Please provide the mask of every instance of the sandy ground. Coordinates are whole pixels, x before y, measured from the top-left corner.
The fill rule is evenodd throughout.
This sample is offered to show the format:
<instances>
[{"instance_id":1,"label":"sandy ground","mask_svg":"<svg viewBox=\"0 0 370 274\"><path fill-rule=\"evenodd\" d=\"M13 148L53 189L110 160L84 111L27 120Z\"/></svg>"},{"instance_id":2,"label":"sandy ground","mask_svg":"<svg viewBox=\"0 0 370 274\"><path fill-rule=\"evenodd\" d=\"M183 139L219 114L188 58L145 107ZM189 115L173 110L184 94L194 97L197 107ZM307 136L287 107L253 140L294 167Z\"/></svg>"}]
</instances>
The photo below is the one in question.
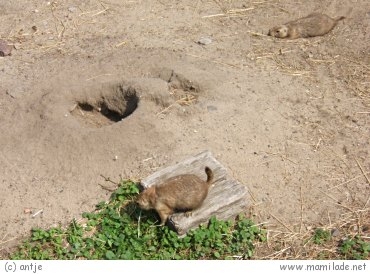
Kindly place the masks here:
<instances>
[{"instance_id":1,"label":"sandy ground","mask_svg":"<svg viewBox=\"0 0 370 274\"><path fill-rule=\"evenodd\" d=\"M210 150L235 178L249 187L251 205L249 212L256 223L264 223L272 231L301 233L321 225L337 226L338 222L369 211L370 201L370 144L369 44L370 8L368 1L215 1L130 1L112 0L20 1L13 0L0 2L0 38L15 46L12 55L0 58L0 249L16 242L34 226L47 227L66 223L83 212L92 210L96 203L109 197L110 192L103 189L99 184L109 185L101 175L118 182L120 178L141 179L162 168L205 150ZM313 11L320 11L332 16L346 15L333 31L324 36L307 39L280 40L266 36L268 29L275 25L304 16ZM206 45L197 42L206 37ZM32 217L40 209L43 213Z\"/></svg>"}]
</instances>

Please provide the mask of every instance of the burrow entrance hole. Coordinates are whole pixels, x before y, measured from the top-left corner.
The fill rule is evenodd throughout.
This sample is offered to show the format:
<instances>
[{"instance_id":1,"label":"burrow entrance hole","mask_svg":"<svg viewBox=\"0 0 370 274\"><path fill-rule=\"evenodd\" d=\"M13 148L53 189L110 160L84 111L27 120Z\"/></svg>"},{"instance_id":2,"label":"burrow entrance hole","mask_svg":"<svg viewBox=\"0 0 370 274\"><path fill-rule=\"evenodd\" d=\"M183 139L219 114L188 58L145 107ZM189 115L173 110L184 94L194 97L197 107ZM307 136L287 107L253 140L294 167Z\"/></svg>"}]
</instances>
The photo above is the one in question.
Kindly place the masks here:
<instances>
[{"instance_id":1,"label":"burrow entrance hole","mask_svg":"<svg viewBox=\"0 0 370 274\"><path fill-rule=\"evenodd\" d=\"M128 88L118 85L109 92L96 98L90 98L85 101L77 101L70 113L81 123L85 125L85 126L98 128L116 123L121 121L132 114L137 109L139 101L139 98L135 89L131 87Z\"/></svg>"}]
</instances>

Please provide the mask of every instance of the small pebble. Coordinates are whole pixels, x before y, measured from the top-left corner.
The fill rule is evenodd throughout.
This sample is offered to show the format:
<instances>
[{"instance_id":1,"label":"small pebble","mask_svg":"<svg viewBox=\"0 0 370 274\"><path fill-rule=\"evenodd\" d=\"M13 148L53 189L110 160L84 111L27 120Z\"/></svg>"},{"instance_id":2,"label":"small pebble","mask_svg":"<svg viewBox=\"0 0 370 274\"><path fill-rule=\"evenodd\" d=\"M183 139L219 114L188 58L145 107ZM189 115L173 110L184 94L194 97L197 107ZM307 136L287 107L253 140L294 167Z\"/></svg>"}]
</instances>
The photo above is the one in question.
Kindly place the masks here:
<instances>
[{"instance_id":1,"label":"small pebble","mask_svg":"<svg viewBox=\"0 0 370 274\"><path fill-rule=\"evenodd\" d=\"M2 57L6 56L11 55L11 53L12 47L8 45L5 41L0 39L0 56Z\"/></svg>"},{"instance_id":2,"label":"small pebble","mask_svg":"<svg viewBox=\"0 0 370 274\"><path fill-rule=\"evenodd\" d=\"M340 235L340 231L336 228L335 228L331 230L331 233L332 237L338 237Z\"/></svg>"},{"instance_id":3,"label":"small pebble","mask_svg":"<svg viewBox=\"0 0 370 274\"><path fill-rule=\"evenodd\" d=\"M25 208L24 210L24 214L28 214L32 213L32 209L28 208Z\"/></svg>"},{"instance_id":4,"label":"small pebble","mask_svg":"<svg viewBox=\"0 0 370 274\"><path fill-rule=\"evenodd\" d=\"M197 42L198 44L203 45L208 45L212 43L212 39L207 37L201 37Z\"/></svg>"},{"instance_id":5,"label":"small pebble","mask_svg":"<svg viewBox=\"0 0 370 274\"><path fill-rule=\"evenodd\" d=\"M217 109L217 107L213 105L208 105L207 108L208 111L216 111Z\"/></svg>"},{"instance_id":6,"label":"small pebble","mask_svg":"<svg viewBox=\"0 0 370 274\"><path fill-rule=\"evenodd\" d=\"M78 9L76 7L72 6L68 8L68 11L72 12L72 13L76 11Z\"/></svg>"}]
</instances>

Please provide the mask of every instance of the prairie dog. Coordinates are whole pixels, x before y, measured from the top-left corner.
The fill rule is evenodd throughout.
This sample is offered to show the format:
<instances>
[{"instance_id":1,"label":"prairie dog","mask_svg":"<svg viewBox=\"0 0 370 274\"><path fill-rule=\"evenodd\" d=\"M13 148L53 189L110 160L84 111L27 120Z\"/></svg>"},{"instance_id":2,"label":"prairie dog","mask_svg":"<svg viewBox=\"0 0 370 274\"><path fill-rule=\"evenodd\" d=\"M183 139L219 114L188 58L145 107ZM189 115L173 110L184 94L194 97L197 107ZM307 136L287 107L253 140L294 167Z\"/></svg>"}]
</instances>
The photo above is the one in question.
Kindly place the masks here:
<instances>
[{"instance_id":1,"label":"prairie dog","mask_svg":"<svg viewBox=\"0 0 370 274\"><path fill-rule=\"evenodd\" d=\"M205 167L205 172L207 176L207 180L205 181L201 179L197 176L192 174L186 174L172 177L157 185L152 186L140 193L137 202L141 208L146 210L151 209L155 209L161 217L161 225L164 225L168 217L176 211L176 210L190 212L195 209L199 208L202 204L208 193L209 187L212 185L214 176L212 171L209 167Z\"/></svg>"},{"instance_id":2,"label":"prairie dog","mask_svg":"<svg viewBox=\"0 0 370 274\"><path fill-rule=\"evenodd\" d=\"M337 24L341 20L345 18L343 16L332 18L324 14L317 13L313 13L305 17L292 21L291 21L279 26L274 27L269 30L268 35L279 38L288 38L293 39L300 38L304 38L324 35L332 30Z\"/></svg>"}]
</instances>

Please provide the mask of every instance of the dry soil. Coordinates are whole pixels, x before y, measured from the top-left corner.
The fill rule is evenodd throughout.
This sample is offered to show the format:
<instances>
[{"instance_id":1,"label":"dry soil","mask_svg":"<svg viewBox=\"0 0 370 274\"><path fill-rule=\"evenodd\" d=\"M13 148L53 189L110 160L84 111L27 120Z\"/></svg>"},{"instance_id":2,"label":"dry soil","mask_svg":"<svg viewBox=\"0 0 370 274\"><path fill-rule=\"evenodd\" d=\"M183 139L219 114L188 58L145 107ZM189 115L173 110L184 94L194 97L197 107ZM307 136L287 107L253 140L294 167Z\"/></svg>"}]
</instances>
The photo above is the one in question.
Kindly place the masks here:
<instances>
[{"instance_id":1,"label":"dry soil","mask_svg":"<svg viewBox=\"0 0 370 274\"><path fill-rule=\"evenodd\" d=\"M14 47L10 56L0 58L0 250L15 242L36 226L48 227L66 223L86 211L91 211L97 202L107 199L110 193L99 185L114 187L101 176L117 181L121 178L141 179L162 168L205 150L210 150L235 178L249 188L251 206L248 212L257 223L263 223L273 234L304 233L318 226L338 226L339 222L369 212L370 202L370 100L369 85L370 57L369 42L370 8L368 0L258 1L243 1L93 0L48 1L44 0L12 0L0 2L0 38ZM280 40L266 35L269 27L305 16L312 12L323 12L333 17L346 16L328 35L308 39Z\"/></svg>"}]
</instances>

